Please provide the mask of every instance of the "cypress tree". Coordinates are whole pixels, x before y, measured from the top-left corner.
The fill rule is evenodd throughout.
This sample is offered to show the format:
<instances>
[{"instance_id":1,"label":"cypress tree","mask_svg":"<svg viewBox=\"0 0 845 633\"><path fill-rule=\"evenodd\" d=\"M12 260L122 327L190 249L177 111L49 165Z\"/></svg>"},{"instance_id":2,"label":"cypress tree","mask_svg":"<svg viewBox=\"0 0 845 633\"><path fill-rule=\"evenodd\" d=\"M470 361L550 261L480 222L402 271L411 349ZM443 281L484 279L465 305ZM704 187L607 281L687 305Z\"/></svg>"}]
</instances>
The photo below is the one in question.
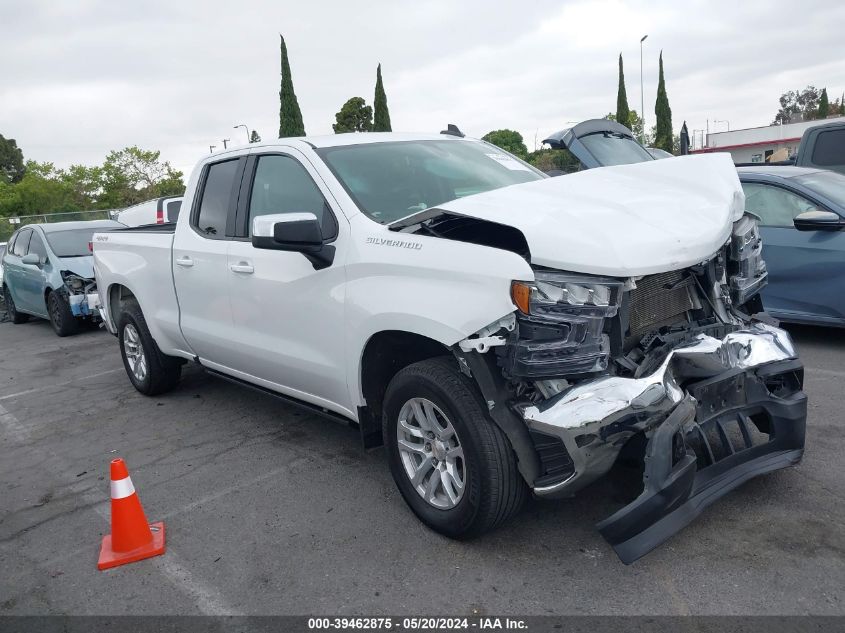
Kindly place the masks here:
<instances>
[{"instance_id":1,"label":"cypress tree","mask_svg":"<svg viewBox=\"0 0 845 633\"><path fill-rule=\"evenodd\" d=\"M388 132L392 131L386 96L383 85L380 63L377 68L377 78L375 87L374 104L374 114L373 131L378 132Z\"/></svg>"},{"instance_id":2,"label":"cypress tree","mask_svg":"<svg viewBox=\"0 0 845 633\"><path fill-rule=\"evenodd\" d=\"M673 131L671 119L671 112L666 91L662 55L661 50L659 61L659 78L656 103L655 108L656 121L654 146L668 152L673 153Z\"/></svg>"},{"instance_id":3,"label":"cypress tree","mask_svg":"<svg viewBox=\"0 0 845 633\"><path fill-rule=\"evenodd\" d=\"M823 88L819 101L817 116L818 119L824 119L828 116L830 108L829 103L829 99L827 93L826 88Z\"/></svg>"},{"instance_id":4,"label":"cypress tree","mask_svg":"<svg viewBox=\"0 0 845 633\"><path fill-rule=\"evenodd\" d=\"M630 111L628 105L624 79L623 60L620 52L618 63L618 89L617 100L616 121L623 125L628 126L630 122Z\"/></svg>"},{"instance_id":5,"label":"cypress tree","mask_svg":"<svg viewBox=\"0 0 845 633\"><path fill-rule=\"evenodd\" d=\"M281 65L280 113L279 138L287 137L304 136L305 132L301 111L294 91L285 41L280 33Z\"/></svg>"}]
</instances>

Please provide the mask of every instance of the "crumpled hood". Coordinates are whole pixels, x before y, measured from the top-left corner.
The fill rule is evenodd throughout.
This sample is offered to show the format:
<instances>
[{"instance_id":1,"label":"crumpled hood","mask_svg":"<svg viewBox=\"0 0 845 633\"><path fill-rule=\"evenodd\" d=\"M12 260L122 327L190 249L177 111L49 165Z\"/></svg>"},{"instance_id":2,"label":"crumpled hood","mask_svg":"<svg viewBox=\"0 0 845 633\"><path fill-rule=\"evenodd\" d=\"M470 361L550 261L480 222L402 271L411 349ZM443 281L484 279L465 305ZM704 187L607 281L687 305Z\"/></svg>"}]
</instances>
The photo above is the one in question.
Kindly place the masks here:
<instances>
[{"instance_id":1,"label":"crumpled hood","mask_svg":"<svg viewBox=\"0 0 845 633\"><path fill-rule=\"evenodd\" d=\"M64 271L69 271L85 279L93 279L95 275L94 270L94 261L93 256L81 256L79 257L66 257L58 258L59 264L59 270Z\"/></svg>"},{"instance_id":2,"label":"crumpled hood","mask_svg":"<svg viewBox=\"0 0 845 633\"><path fill-rule=\"evenodd\" d=\"M686 267L708 259L728 240L733 223L744 213L745 199L730 154L714 153L687 156L628 165L601 168L502 188L438 205L438 209L512 226L523 232L529 245L532 264L568 271L623 277L647 275Z\"/></svg>"}]
</instances>

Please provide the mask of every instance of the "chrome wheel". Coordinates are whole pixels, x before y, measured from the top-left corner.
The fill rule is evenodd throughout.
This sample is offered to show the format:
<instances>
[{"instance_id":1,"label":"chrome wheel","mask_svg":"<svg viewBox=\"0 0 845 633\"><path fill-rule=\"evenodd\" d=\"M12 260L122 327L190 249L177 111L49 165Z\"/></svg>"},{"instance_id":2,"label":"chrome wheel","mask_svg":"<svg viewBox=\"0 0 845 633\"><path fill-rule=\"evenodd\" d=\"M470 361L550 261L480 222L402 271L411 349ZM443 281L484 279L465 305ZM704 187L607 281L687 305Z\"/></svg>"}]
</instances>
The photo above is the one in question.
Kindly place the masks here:
<instances>
[{"instance_id":1,"label":"chrome wheel","mask_svg":"<svg viewBox=\"0 0 845 633\"><path fill-rule=\"evenodd\" d=\"M147 362L138 332L134 325L130 323L124 327L123 334L123 344L125 356L131 372L136 379L140 382L144 381L147 375Z\"/></svg>"},{"instance_id":2,"label":"chrome wheel","mask_svg":"<svg viewBox=\"0 0 845 633\"><path fill-rule=\"evenodd\" d=\"M397 426L397 443L404 470L415 490L429 504L440 509L449 509L455 507L463 496L466 479L466 469L462 447L456 431L447 417L434 403L424 398L412 398L403 405L400 411Z\"/></svg>"}]
</instances>

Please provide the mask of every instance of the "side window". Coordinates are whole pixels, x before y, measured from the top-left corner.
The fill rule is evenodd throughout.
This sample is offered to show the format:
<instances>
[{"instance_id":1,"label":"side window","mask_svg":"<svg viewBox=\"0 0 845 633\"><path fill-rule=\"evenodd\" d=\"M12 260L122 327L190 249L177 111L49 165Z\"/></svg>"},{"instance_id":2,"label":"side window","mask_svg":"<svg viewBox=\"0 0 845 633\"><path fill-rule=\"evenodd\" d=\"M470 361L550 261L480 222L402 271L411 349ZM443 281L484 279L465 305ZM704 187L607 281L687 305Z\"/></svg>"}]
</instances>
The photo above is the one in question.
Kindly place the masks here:
<instances>
[{"instance_id":1,"label":"side window","mask_svg":"<svg viewBox=\"0 0 845 633\"><path fill-rule=\"evenodd\" d=\"M816 142L813 150L812 159L813 164L821 166L838 166L845 165L845 129L837 129L833 130L820 132L816 138Z\"/></svg>"},{"instance_id":2,"label":"side window","mask_svg":"<svg viewBox=\"0 0 845 633\"><path fill-rule=\"evenodd\" d=\"M35 232L33 232L29 246L28 253L33 254L37 254L42 263L47 260L47 253L45 245L42 238Z\"/></svg>"},{"instance_id":3,"label":"side window","mask_svg":"<svg viewBox=\"0 0 845 633\"><path fill-rule=\"evenodd\" d=\"M180 211L182 203L182 200L177 200L173 201L166 202L166 213L167 221L173 223L177 221Z\"/></svg>"},{"instance_id":4,"label":"side window","mask_svg":"<svg viewBox=\"0 0 845 633\"><path fill-rule=\"evenodd\" d=\"M314 214L321 224L324 237L329 240L337 235L337 228L334 217L316 184L303 166L295 159L288 156L276 155L261 156L258 161L250 197L249 214L249 234L251 230L253 218L264 215L309 212Z\"/></svg>"},{"instance_id":5,"label":"side window","mask_svg":"<svg viewBox=\"0 0 845 633\"><path fill-rule=\"evenodd\" d=\"M779 187L758 183L743 183L742 186L746 196L746 209L760 217L762 226L783 227L793 227L793 218L803 212L816 209L817 205L803 197Z\"/></svg>"},{"instance_id":6,"label":"side window","mask_svg":"<svg viewBox=\"0 0 845 633\"><path fill-rule=\"evenodd\" d=\"M8 254L13 254L13 250L15 241L18 234L13 234L4 249L3 255Z\"/></svg>"},{"instance_id":7,"label":"side window","mask_svg":"<svg viewBox=\"0 0 845 633\"><path fill-rule=\"evenodd\" d=\"M206 237L214 239L225 239L227 220L232 204L232 195L239 164L239 159L234 159L223 162L212 164L208 168L200 201L199 211L194 225L198 232Z\"/></svg>"},{"instance_id":8,"label":"side window","mask_svg":"<svg viewBox=\"0 0 845 633\"><path fill-rule=\"evenodd\" d=\"M16 256L21 257L26 254L32 232L32 229L25 229L19 233L13 245L12 254Z\"/></svg>"}]
</instances>

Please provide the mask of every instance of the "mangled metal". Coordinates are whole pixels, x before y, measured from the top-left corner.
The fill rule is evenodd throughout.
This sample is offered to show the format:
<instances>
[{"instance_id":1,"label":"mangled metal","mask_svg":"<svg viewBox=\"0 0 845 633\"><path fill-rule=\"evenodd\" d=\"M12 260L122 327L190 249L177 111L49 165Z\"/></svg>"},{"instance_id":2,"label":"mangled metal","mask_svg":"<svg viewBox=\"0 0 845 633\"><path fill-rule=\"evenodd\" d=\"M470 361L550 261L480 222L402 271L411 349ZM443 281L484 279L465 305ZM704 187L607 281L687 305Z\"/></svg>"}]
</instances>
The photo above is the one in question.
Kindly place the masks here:
<instances>
[{"instance_id":1,"label":"mangled metal","mask_svg":"<svg viewBox=\"0 0 845 633\"><path fill-rule=\"evenodd\" d=\"M95 279L83 277L71 271L64 270L60 273L65 284L63 290L66 294L69 306L72 314L77 317L86 317L91 316L99 319L99 313L97 309L98 301L97 287Z\"/></svg>"}]
</instances>

